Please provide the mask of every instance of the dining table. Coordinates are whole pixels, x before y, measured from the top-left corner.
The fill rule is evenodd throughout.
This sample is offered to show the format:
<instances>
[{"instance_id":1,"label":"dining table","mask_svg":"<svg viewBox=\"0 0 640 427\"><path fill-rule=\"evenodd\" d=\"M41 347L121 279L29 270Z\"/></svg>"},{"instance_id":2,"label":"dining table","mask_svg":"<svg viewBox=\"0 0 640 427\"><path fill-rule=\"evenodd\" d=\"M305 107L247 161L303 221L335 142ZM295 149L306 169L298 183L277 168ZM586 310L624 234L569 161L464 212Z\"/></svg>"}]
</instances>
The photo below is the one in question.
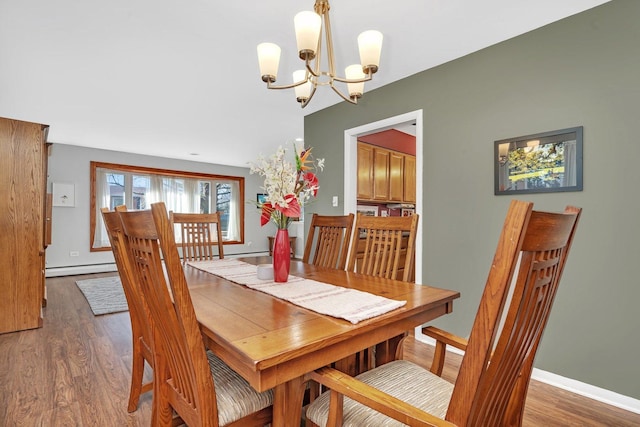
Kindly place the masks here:
<instances>
[{"instance_id":1,"label":"dining table","mask_svg":"<svg viewBox=\"0 0 640 427\"><path fill-rule=\"evenodd\" d=\"M319 313L192 266L186 264L184 270L194 308L206 346L246 380L257 391L274 390L273 426L299 427L306 381L305 375L315 370L409 331L436 318L452 312L454 300L460 296L459 292L435 287L369 276L347 271L319 267L292 259L290 275L380 296L391 300L406 301L404 305L386 313L354 323L343 319ZM247 257L240 260L256 265L271 263L271 257Z\"/></svg>"}]
</instances>

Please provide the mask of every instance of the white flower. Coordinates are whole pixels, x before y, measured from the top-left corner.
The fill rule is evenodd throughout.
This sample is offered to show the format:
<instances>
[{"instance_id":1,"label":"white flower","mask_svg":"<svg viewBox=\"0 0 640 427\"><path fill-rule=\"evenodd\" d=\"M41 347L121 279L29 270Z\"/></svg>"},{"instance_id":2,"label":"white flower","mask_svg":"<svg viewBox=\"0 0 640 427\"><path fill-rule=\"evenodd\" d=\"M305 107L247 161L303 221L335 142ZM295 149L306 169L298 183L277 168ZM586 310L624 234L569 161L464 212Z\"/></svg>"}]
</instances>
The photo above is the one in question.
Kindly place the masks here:
<instances>
[{"instance_id":1,"label":"white flower","mask_svg":"<svg viewBox=\"0 0 640 427\"><path fill-rule=\"evenodd\" d=\"M280 145L275 153L268 158L260 154L256 162L250 163L250 174L256 173L264 177L263 189L266 194L266 201L262 206L263 210L261 220L262 224L268 221L269 216L281 228L286 228L291 217L296 218L300 216L300 207L310 200L317 192L319 187L317 178L312 170L316 168L322 170L324 166L324 159L320 159L314 162L310 156L311 148L305 150L304 145L294 143L295 154L294 163L286 160L286 150Z\"/></svg>"}]
</instances>

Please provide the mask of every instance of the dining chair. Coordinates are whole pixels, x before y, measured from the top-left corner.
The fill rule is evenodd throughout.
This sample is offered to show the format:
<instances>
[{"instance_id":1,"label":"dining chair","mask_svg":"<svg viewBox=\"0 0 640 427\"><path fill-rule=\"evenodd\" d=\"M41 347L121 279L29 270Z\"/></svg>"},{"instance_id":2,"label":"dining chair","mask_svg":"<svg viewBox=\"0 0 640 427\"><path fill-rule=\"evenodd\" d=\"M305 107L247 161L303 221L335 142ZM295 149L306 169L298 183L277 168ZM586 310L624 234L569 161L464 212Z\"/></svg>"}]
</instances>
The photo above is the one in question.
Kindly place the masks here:
<instances>
[{"instance_id":1,"label":"dining chair","mask_svg":"<svg viewBox=\"0 0 640 427\"><path fill-rule=\"evenodd\" d=\"M355 223L347 270L354 271L367 275L410 282L414 281L415 256L414 251L419 215L383 217L377 217L358 214ZM355 375L370 369L374 366L393 360L397 346L404 334L378 344L375 348L365 349L336 363L334 366L347 373Z\"/></svg>"},{"instance_id":2,"label":"dining chair","mask_svg":"<svg viewBox=\"0 0 640 427\"><path fill-rule=\"evenodd\" d=\"M358 214L355 224L354 236L352 240L347 270L373 276L401 280L407 282L413 281L415 261L414 251L419 215L383 217L377 217Z\"/></svg>"},{"instance_id":3,"label":"dining chair","mask_svg":"<svg viewBox=\"0 0 640 427\"><path fill-rule=\"evenodd\" d=\"M175 225L179 225L180 231L180 245L184 262L193 261L211 260L215 258L217 249L217 254L220 259L224 258L223 240L222 235L220 217L220 211L208 214L192 213L178 213L171 211L169 213L171 223Z\"/></svg>"},{"instance_id":4,"label":"dining chair","mask_svg":"<svg viewBox=\"0 0 640 427\"><path fill-rule=\"evenodd\" d=\"M155 374L152 422L153 427L171 425L173 410L188 426L233 426L242 425L261 426L271 422L273 391L258 393L239 375L220 360L215 354L206 350L187 285L174 234L164 203L151 204L151 210L124 212L119 212L123 227L127 257L124 261L129 264L141 286L150 315L153 334L152 346L155 365Z\"/></svg>"},{"instance_id":5,"label":"dining chair","mask_svg":"<svg viewBox=\"0 0 640 427\"><path fill-rule=\"evenodd\" d=\"M139 285L128 269L123 259L126 255L124 247L122 225L118 213L102 207L101 211L124 292L127 301L132 333L132 369L128 408L129 413L135 411L138 406L140 395L152 390L153 382L143 383L145 361L152 369L154 365L151 348L151 332L147 319L146 309ZM119 208L127 210L124 206Z\"/></svg>"},{"instance_id":6,"label":"dining chair","mask_svg":"<svg viewBox=\"0 0 640 427\"><path fill-rule=\"evenodd\" d=\"M354 220L354 214L350 214L342 216L325 216L313 214L310 225L302 261L306 263L310 263L319 266L343 270L345 269Z\"/></svg>"},{"instance_id":7,"label":"dining chair","mask_svg":"<svg viewBox=\"0 0 640 427\"><path fill-rule=\"evenodd\" d=\"M426 327L423 332L439 341L431 371L401 358L401 346L399 353L400 359L375 368L354 378L330 368L322 368L308 376L331 389L311 403L306 414L313 425L326 426L396 425L471 426L518 426L522 424L524 405L535 355L548 319L582 209L568 206L563 213L533 212L533 203L513 200L508 211L468 341L433 327ZM454 386L440 377L447 343L465 351Z\"/></svg>"}]
</instances>

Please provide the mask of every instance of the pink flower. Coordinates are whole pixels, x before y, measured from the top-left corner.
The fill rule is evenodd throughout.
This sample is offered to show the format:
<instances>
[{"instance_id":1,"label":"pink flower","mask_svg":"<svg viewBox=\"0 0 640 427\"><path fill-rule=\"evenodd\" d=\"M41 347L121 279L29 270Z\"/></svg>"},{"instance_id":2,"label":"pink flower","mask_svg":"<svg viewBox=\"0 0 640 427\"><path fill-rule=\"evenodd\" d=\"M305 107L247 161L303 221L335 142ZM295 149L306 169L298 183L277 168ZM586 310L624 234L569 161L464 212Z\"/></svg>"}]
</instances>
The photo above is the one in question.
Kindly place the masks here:
<instances>
[{"instance_id":1,"label":"pink flower","mask_svg":"<svg viewBox=\"0 0 640 427\"><path fill-rule=\"evenodd\" d=\"M313 196L316 197L317 195L319 182L317 177L314 173L310 172L306 172L304 173L304 177L305 187L313 189Z\"/></svg>"}]
</instances>

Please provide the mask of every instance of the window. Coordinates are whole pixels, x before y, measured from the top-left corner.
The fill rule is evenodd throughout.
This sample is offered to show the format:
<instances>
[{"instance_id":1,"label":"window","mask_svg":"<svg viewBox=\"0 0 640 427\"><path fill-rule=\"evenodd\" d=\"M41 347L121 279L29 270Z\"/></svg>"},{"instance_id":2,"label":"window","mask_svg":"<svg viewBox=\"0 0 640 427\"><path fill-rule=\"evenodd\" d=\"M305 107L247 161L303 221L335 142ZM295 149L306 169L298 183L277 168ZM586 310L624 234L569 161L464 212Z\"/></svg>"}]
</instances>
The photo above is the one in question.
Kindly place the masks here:
<instances>
[{"instance_id":1,"label":"window","mask_svg":"<svg viewBox=\"0 0 640 427\"><path fill-rule=\"evenodd\" d=\"M129 210L149 209L152 203L163 201L170 211L192 213L208 213L220 211L222 232L224 243L244 243L244 237L244 177L212 175L96 162L91 162L91 216L90 221L91 251L109 250L110 246L100 211L105 206L111 210L120 205L126 205Z\"/></svg>"}]
</instances>

